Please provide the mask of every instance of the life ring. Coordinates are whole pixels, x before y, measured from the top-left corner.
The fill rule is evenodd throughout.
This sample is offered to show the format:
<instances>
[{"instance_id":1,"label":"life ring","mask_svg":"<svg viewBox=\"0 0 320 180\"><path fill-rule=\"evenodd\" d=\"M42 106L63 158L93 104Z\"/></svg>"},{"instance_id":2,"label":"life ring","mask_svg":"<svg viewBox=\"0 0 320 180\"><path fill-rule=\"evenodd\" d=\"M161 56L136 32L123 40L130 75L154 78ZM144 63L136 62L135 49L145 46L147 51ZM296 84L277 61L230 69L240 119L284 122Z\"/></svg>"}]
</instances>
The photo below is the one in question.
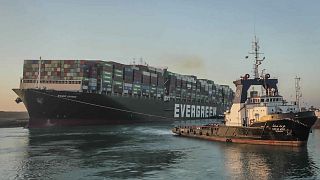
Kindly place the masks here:
<instances>
[{"instance_id":1,"label":"life ring","mask_svg":"<svg viewBox=\"0 0 320 180\"><path fill-rule=\"evenodd\" d=\"M248 79L250 78L250 75L249 74L245 74L245 78Z\"/></svg>"},{"instance_id":2,"label":"life ring","mask_svg":"<svg viewBox=\"0 0 320 180\"><path fill-rule=\"evenodd\" d=\"M266 74L265 77L266 79L270 78L270 74Z\"/></svg>"}]
</instances>

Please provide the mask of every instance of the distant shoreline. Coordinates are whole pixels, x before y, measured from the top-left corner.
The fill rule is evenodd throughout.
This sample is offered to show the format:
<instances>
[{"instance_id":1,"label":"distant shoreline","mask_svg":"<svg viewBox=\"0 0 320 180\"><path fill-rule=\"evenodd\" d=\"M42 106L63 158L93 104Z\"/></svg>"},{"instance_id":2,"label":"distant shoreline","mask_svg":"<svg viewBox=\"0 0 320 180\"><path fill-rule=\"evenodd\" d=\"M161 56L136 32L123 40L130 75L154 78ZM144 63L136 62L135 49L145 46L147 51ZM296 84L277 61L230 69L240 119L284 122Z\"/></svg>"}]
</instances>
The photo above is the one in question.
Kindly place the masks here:
<instances>
[{"instance_id":1,"label":"distant shoreline","mask_svg":"<svg viewBox=\"0 0 320 180\"><path fill-rule=\"evenodd\" d=\"M16 112L19 113L26 112L27 114L27 111L9 111L11 110L8 111L0 110L0 114L1 113L5 112L4 113L10 112L8 113L12 112Z\"/></svg>"},{"instance_id":2,"label":"distant shoreline","mask_svg":"<svg viewBox=\"0 0 320 180\"><path fill-rule=\"evenodd\" d=\"M20 112L14 111L0 111L0 128L4 128L19 127L26 127L28 123L29 118L28 113L29 112L23 111L18 111Z\"/></svg>"}]
</instances>

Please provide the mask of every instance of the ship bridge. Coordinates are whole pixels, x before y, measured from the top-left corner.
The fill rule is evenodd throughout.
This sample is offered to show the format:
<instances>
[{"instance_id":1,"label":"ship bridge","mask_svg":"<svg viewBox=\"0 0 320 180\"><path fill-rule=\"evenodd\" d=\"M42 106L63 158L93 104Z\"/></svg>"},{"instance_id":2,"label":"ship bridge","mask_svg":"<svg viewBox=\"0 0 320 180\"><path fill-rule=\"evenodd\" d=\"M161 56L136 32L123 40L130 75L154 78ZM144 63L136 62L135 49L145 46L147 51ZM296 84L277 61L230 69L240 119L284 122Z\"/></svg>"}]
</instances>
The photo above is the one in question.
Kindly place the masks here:
<instances>
[{"instance_id":1,"label":"ship bridge","mask_svg":"<svg viewBox=\"0 0 320 180\"><path fill-rule=\"evenodd\" d=\"M278 86L277 88L278 79L267 79L269 78L262 79L258 78L252 79L243 78L233 82L236 86L236 92L235 97L233 101L233 103L244 103L247 101L248 95L248 91L252 85L259 85L263 87L266 91L268 96L278 96Z\"/></svg>"},{"instance_id":2,"label":"ship bridge","mask_svg":"<svg viewBox=\"0 0 320 180\"><path fill-rule=\"evenodd\" d=\"M259 96L255 97L252 97L248 98L247 103L248 104L271 104L269 103L276 104L285 104L285 101L284 101L282 96Z\"/></svg>"}]
</instances>

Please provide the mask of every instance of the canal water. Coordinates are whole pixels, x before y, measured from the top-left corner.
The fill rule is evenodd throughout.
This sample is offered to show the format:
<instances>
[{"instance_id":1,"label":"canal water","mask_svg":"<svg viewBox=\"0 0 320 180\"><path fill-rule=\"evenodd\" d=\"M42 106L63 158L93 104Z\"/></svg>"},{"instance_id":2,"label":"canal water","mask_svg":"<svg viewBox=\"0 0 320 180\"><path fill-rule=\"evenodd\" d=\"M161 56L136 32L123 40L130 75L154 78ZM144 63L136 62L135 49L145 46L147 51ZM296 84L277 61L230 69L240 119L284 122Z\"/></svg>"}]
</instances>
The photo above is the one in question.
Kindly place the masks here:
<instances>
[{"instance_id":1,"label":"canal water","mask_svg":"<svg viewBox=\"0 0 320 180\"><path fill-rule=\"evenodd\" d=\"M314 130L310 135L308 145L303 148L281 147L258 145L234 144L219 142L213 142L174 136L170 131L171 125L147 124L141 125L128 125L89 127L37 129L11 128L0 128L0 179L122 179L250 179L320 179L320 130Z\"/></svg>"}]
</instances>

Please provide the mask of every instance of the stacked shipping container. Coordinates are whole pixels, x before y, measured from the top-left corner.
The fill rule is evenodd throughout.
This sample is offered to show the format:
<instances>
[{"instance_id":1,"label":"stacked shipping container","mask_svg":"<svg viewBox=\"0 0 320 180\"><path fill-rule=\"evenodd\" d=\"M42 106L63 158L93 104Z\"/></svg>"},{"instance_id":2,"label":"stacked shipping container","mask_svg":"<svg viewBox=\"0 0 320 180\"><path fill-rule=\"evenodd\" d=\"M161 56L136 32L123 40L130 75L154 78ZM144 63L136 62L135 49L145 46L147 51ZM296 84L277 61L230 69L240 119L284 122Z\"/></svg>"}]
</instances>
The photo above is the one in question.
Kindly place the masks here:
<instances>
[{"instance_id":1,"label":"stacked shipping container","mask_svg":"<svg viewBox=\"0 0 320 180\"><path fill-rule=\"evenodd\" d=\"M142 94L142 90L141 86L142 82L142 73L143 72L139 71L139 67L133 66L132 65L133 71L133 94L137 96L141 96Z\"/></svg>"},{"instance_id":2,"label":"stacked shipping container","mask_svg":"<svg viewBox=\"0 0 320 180\"><path fill-rule=\"evenodd\" d=\"M150 98L162 98L166 96L172 99L190 102L224 103L229 107L234 94L232 90L227 86L221 86L214 83L213 81L205 79L199 79L195 76L182 75L170 72L162 69L140 65L126 65L111 61L97 61L75 60L45 60L41 62L41 80L47 80L70 81L77 80L82 83L82 87L83 91L98 92L105 94L110 94L114 93L121 94L125 94L135 96L142 96ZM23 78L26 79L37 79L38 75L39 64L39 60L25 60Z\"/></svg>"},{"instance_id":3,"label":"stacked shipping container","mask_svg":"<svg viewBox=\"0 0 320 180\"><path fill-rule=\"evenodd\" d=\"M41 80L82 80L85 76L85 71L87 67L86 61L82 60L43 60L45 61L41 61L41 66L40 70L41 74ZM38 78L39 66L39 61L37 60L25 60L24 63L24 68L23 79L36 79Z\"/></svg>"},{"instance_id":4,"label":"stacked shipping container","mask_svg":"<svg viewBox=\"0 0 320 180\"><path fill-rule=\"evenodd\" d=\"M99 73L100 75L101 88L102 92L106 93L110 93L112 92L113 76L113 64L109 62L101 62L100 71Z\"/></svg>"}]
</instances>

